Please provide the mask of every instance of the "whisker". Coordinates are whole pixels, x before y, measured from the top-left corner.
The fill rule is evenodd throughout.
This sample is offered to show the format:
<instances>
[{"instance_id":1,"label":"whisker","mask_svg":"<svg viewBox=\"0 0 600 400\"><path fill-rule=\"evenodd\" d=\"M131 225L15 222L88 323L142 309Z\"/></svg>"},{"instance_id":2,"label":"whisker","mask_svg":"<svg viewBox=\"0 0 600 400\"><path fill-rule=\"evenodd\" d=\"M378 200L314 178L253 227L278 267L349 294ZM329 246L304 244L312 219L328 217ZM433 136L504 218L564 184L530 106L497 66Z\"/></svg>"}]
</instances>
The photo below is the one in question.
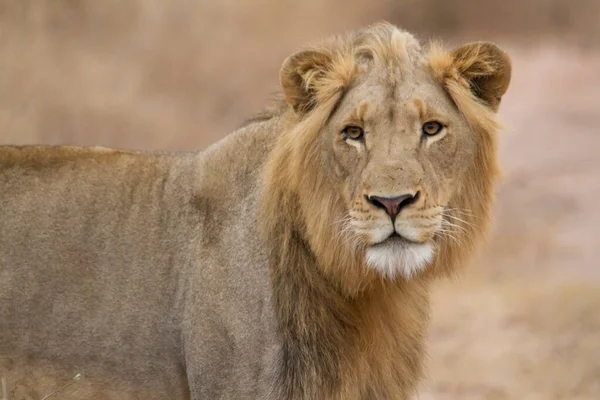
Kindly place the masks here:
<instances>
[{"instance_id":1,"label":"whisker","mask_svg":"<svg viewBox=\"0 0 600 400\"><path fill-rule=\"evenodd\" d=\"M465 227L459 225L446 220L443 220L442 224L448 226L453 227L459 230L464 233L469 233Z\"/></svg>"},{"instance_id":2,"label":"whisker","mask_svg":"<svg viewBox=\"0 0 600 400\"><path fill-rule=\"evenodd\" d=\"M442 213L441 215L445 217L452 218L452 219L460 222L468 226L475 228L475 226L474 224L457 217L450 214L446 214Z\"/></svg>"},{"instance_id":3,"label":"whisker","mask_svg":"<svg viewBox=\"0 0 600 400\"><path fill-rule=\"evenodd\" d=\"M458 245L462 244L460 243L462 242L453 235L446 232L439 231L436 233L439 233L439 237L445 240L448 239L452 240L452 241Z\"/></svg>"},{"instance_id":4,"label":"whisker","mask_svg":"<svg viewBox=\"0 0 600 400\"><path fill-rule=\"evenodd\" d=\"M477 216L473 214L473 212L471 210L455 208L444 208L444 211L450 211L454 212L468 216L472 217L477 218Z\"/></svg>"}]
</instances>

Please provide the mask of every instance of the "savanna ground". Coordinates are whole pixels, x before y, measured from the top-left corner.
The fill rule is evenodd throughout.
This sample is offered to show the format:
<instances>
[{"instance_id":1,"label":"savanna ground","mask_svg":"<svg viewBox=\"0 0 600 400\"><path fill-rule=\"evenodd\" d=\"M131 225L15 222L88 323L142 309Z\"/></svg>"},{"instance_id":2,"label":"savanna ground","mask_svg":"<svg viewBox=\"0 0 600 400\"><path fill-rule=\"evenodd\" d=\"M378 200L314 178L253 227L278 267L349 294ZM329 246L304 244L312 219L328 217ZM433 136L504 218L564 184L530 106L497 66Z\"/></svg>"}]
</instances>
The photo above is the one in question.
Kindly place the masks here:
<instances>
[{"instance_id":1,"label":"savanna ground","mask_svg":"<svg viewBox=\"0 0 600 400\"><path fill-rule=\"evenodd\" d=\"M0 0L0 142L97 145L145 149L197 149L215 142L260 108L270 93L277 90L278 69L283 59L299 46L320 37L384 18L421 34L441 36L454 43L460 40L494 40L510 50L514 63L514 79L500 111L507 129L502 134L500 156L505 178L499 188L494 233L476 261L458 279L440 283L433 292L433 320L430 332L428 375L420 399L600 399L600 242L598 238L600 185L600 27L600 2L595 0L559 1L554 0L502 1L415 0L396 2L387 0L347 2L341 0L300 2L265 0L246 2L225 1L155 0Z\"/></svg>"}]
</instances>

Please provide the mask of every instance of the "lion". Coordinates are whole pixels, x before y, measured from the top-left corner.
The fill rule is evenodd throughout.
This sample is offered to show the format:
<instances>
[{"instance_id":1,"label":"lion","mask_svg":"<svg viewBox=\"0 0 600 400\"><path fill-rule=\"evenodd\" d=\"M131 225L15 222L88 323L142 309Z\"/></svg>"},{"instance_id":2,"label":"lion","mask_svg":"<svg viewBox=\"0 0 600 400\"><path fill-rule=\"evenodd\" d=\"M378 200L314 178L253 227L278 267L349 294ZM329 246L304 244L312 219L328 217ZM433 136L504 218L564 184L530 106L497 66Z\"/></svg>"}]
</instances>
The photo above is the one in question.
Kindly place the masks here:
<instances>
[{"instance_id":1,"label":"lion","mask_svg":"<svg viewBox=\"0 0 600 400\"><path fill-rule=\"evenodd\" d=\"M83 377L60 393L63 399L184 399L407 399L415 393L423 373L424 342L429 316L428 288L436 278L455 273L466 263L488 228L498 170L496 143L500 126L496 113L510 82L511 66L508 54L491 42L468 43L449 52L436 42L422 46L413 35L386 22L331 38L288 57L280 70L282 102L219 142L203 151L176 153L133 152L102 148L24 146L0 146L0 373L20 397L38 399L60 387L77 373Z\"/></svg>"}]
</instances>

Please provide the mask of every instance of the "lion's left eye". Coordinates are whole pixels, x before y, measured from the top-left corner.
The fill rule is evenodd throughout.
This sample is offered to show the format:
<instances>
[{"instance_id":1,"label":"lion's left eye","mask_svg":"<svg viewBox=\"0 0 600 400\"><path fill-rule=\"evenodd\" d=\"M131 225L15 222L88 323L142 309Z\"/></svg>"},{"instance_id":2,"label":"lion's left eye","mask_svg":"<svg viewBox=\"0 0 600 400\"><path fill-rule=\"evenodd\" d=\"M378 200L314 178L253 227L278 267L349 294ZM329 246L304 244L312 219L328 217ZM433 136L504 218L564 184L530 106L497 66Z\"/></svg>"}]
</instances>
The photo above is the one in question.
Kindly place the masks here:
<instances>
[{"instance_id":1,"label":"lion's left eye","mask_svg":"<svg viewBox=\"0 0 600 400\"><path fill-rule=\"evenodd\" d=\"M442 124L436 121L432 121L425 123L422 127L422 132L427 135L432 136L439 134L443 129L444 127Z\"/></svg>"},{"instance_id":2,"label":"lion's left eye","mask_svg":"<svg viewBox=\"0 0 600 400\"><path fill-rule=\"evenodd\" d=\"M344 136L345 139L358 140L362 140L364 137L364 131L361 127L355 126L347 126L342 132Z\"/></svg>"}]
</instances>

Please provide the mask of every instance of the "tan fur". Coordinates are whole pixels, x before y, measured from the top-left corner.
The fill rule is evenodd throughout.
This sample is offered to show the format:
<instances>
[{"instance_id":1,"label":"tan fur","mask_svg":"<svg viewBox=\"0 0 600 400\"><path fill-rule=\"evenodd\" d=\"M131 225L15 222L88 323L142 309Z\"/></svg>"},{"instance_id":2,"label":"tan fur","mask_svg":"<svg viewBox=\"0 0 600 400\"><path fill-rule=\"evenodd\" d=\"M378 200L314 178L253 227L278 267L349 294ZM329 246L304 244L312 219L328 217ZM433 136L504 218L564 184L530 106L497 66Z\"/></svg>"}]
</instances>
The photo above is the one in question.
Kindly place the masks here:
<instances>
[{"instance_id":1,"label":"tan fur","mask_svg":"<svg viewBox=\"0 0 600 400\"><path fill-rule=\"evenodd\" d=\"M474 44L449 52L433 45L427 53L412 36L386 23L331 39L287 58L280 73L286 105L258 118L205 152L170 154L135 153L101 149L26 147L0 147L0 314L0 373L19 383L32 399L80 371L85 378L60 398L166 398L403 399L414 393L422 373L423 344L428 318L428 286L432 277L450 274L465 262L488 225L496 170L496 110L511 77L508 57L492 44ZM376 230L387 226L388 216L364 196L392 196L409 191L421 194L398 215L396 224L414 237L402 246L432 245L436 256L423 270L385 275L366 261ZM420 125L436 117L448 127L440 137L422 137ZM365 129L364 142L344 141L341 131L350 122Z\"/></svg>"}]
</instances>

